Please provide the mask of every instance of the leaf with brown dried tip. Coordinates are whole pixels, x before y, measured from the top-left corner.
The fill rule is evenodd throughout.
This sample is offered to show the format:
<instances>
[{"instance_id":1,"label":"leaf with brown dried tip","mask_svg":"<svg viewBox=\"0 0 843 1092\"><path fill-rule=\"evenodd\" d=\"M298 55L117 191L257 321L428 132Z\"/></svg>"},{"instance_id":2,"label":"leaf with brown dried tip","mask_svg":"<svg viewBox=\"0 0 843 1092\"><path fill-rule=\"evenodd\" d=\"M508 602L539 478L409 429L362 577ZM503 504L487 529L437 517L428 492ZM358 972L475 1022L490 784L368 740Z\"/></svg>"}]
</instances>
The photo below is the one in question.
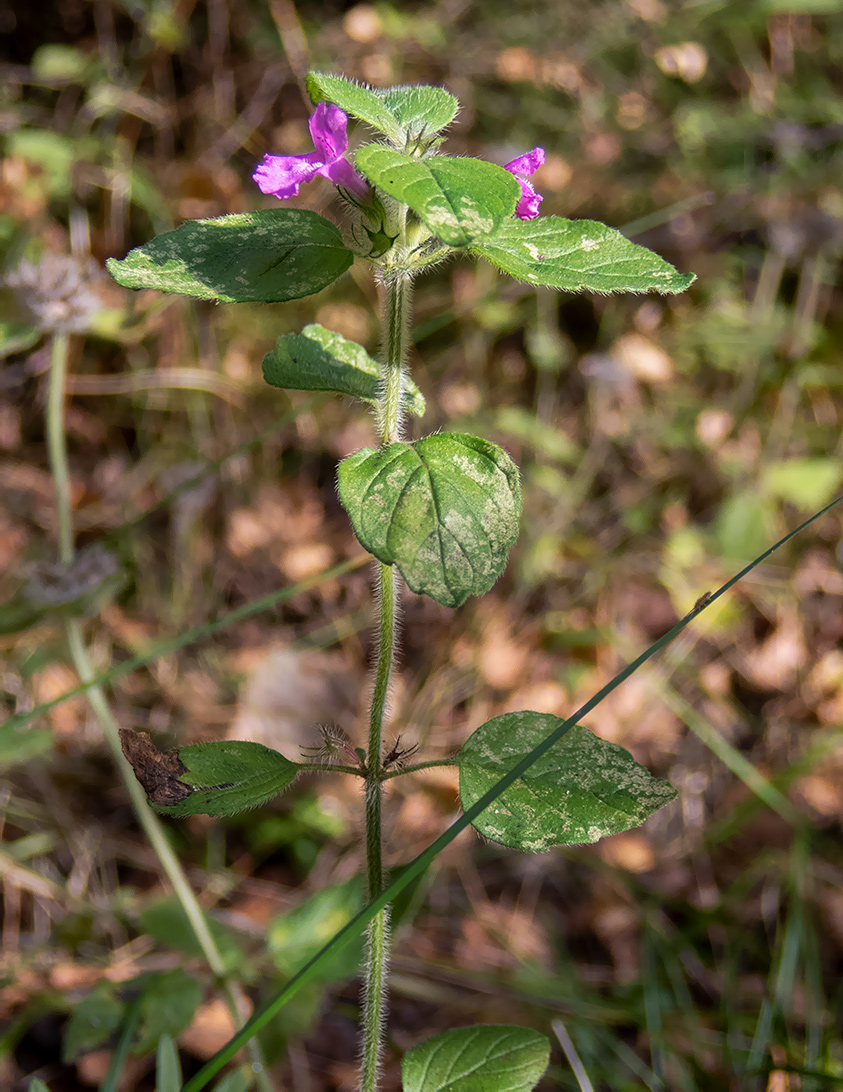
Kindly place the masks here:
<instances>
[{"instance_id":1,"label":"leaf with brown dried tip","mask_svg":"<svg viewBox=\"0 0 843 1092\"><path fill-rule=\"evenodd\" d=\"M196 814L227 816L258 806L287 788L296 776L299 766L276 751L255 742L241 741L221 741L195 744L164 753L160 752L147 735L121 729L120 735L124 752L155 809L161 813L178 817Z\"/></svg>"},{"instance_id":2,"label":"leaf with brown dried tip","mask_svg":"<svg viewBox=\"0 0 843 1092\"><path fill-rule=\"evenodd\" d=\"M152 804L162 806L173 806L184 800L193 793L194 789L179 780L180 775L187 773L187 768L180 758L177 750L161 752L147 734L121 728L119 732L124 756L129 763Z\"/></svg>"}]
</instances>

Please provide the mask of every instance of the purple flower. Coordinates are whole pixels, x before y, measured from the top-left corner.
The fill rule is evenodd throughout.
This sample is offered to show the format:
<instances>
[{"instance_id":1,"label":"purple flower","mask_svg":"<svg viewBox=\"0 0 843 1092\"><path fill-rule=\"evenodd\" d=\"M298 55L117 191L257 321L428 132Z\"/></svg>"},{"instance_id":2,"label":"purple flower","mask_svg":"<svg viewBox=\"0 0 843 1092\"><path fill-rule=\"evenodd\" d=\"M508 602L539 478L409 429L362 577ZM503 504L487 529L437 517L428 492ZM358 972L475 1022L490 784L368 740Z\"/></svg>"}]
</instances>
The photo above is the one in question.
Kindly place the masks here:
<instances>
[{"instance_id":1,"label":"purple flower","mask_svg":"<svg viewBox=\"0 0 843 1092\"><path fill-rule=\"evenodd\" d=\"M333 184L364 200L369 197L369 188L366 182L343 157L348 146L347 131L347 115L337 106L320 103L309 120L309 127L315 148L314 152L293 156L276 156L267 154L252 176L262 192L284 200L297 196L302 183L311 181L318 175L328 178Z\"/></svg>"},{"instance_id":2,"label":"purple flower","mask_svg":"<svg viewBox=\"0 0 843 1092\"><path fill-rule=\"evenodd\" d=\"M545 161L545 153L543 148L538 147L510 162L503 167L516 177L521 187L522 194L515 211L515 215L522 220L529 220L535 218L539 215L539 206L543 199L542 195L538 194L527 178L535 172Z\"/></svg>"}]
</instances>

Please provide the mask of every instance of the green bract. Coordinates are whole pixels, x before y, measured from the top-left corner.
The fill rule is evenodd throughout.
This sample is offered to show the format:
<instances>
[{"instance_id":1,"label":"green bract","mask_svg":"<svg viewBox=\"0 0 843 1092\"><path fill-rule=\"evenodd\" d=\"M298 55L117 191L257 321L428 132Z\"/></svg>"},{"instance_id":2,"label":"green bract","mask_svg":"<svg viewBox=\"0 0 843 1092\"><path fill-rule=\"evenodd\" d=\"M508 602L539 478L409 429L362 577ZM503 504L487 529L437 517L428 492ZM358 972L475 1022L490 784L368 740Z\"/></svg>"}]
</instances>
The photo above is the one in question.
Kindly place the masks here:
<instances>
[{"instance_id":1,"label":"green bract","mask_svg":"<svg viewBox=\"0 0 843 1092\"><path fill-rule=\"evenodd\" d=\"M504 272L529 283L574 292L586 289L599 293L656 291L670 295L684 290L696 279L694 274L681 275L674 267L646 248L633 243L616 230L599 222L549 216L527 221L508 219L493 236L473 244L472 251L496 265Z\"/></svg>"},{"instance_id":2,"label":"green bract","mask_svg":"<svg viewBox=\"0 0 843 1092\"><path fill-rule=\"evenodd\" d=\"M263 374L267 382L274 386L287 389L331 391L356 397L373 405L377 405L379 389L379 364L358 344L318 324L312 324L303 328L301 334L289 334L279 337L275 348L263 359ZM425 409L425 400L413 381L407 377L404 395L406 409L415 416L421 417Z\"/></svg>"},{"instance_id":3,"label":"green bract","mask_svg":"<svg viewBox=\"0 0 843 1092\"><path fill-rule=\"evenodd\" d=\"M514 213L521 192L517 179L501 167L481 160L433 155L423 160L379 144L371 144L360 149L356 156L357 168L375 185L413 210L433 233L449 246L462 247L492 234Z\"/></svg>"},{"instance_id":4,"label":"green bract","mask_svg":"<svg viewBox=\"0 0 843 1092\"><path fill-rule=\"evenodd\" d=\"M461 433L443 433L430 436L411 444L396 442L378 449L363 449L341 462L338 475L340 496L360 543L385 564L395 564L410 587L451 608L461 605L469 595L481 595L493 585L504 568L508 552L518 535L521 494L517 467L503 450L488 441Z\"/></svg>"},{"instance_id":5,"label":"green bract","mask_svg":"<svg viewBox=\"0 0 843 1092\"><path fill-rule=\"evenodd\" d=\"M348 114L358 118L385 135L398 147L403 147L419 138L432 137L448 125L455 118L459 105L457 99L442 88L427 85L405 86L378 90L332 75L320 73L309 73L306 80L308 91L314 103L327 102L338 106Z\"/></svg>"},{"instance_id":6,"label":"green bract","mask_svg":"<svg viewBox=\"0 0 843 1092\"><path fill-rule=\"evenodd\" d=\"M428 1039L408 1052L404 1057L402 1065L402 1092L528 1092L535 1087L548 1065L551 1047L547 1038L531 1029L513 1026L480 1025L475 1027L455 1028Z\"/></svg>"},{"instance_id":7,"label":"green bract","mask_svg":"<svg viewBox=\"0 0 843 1092\"><path fill-rule=\"evenodd\" d=\"M638 825L678 794L667 781L655 778L624 749L597 736L585 728L575 724L548 753L538 760L472 824L488 839L513 848L539 853L559 844L590 843ZM467 809L562 722L550 714L522 711L502 715L477 728L458 754L462 808Z\"/></svg>"},{"instance_id":8,"label":"green bract","mask_svg":"<svg viewBox=\"0 0 843 1092\"><path fill-rule=\"evenodd\" d=\"M351 266L354 255L344 245L339 231L332 223L312 211L288 208L189 221L131 251L124 260L109 259L106 266L119 284L132 289L150 288L224 302L283 302L310 295L329 285Z\"/></svg>"}]
</instances>

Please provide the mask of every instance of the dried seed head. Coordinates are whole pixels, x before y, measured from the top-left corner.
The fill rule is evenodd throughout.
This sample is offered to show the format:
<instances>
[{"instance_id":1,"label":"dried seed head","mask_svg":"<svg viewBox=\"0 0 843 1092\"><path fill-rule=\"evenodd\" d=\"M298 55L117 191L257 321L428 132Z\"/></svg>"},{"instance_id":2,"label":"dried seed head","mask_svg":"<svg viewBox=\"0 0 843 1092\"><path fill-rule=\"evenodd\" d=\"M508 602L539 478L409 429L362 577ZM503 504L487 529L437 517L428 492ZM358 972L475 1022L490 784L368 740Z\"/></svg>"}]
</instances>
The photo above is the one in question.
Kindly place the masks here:
<instances>
[{"instance_id":1,"label":"dried seed head","mask_svg":"<svg viewBox=\"0 0 843 1092\"><path fill-rule=\"evenodd\" d=\"M301 748L303 756L311 761L320 762L327 762L338 758L344 763L358 764L358 757L347 734L341 727L333 725L321 725L319 729L321 745Z\"/></svg>"},{"instance_id":2,"label":"dried seed head","mask_svg":"<svg viewBox=\"0 0 843 1092\"><path fill-rule=\"evenodd\" d=\"M5 276L5 283L15 289L20 302L30 313L35 323L45 332L58 333L80 332L89 328L96 313L102 309L103 303L98 291L105 281L102 271L93 259L59 254L47 253L37 262L26 260Z\"/></svg>"},{"instance_id":3,"label":"dried seed head","mask_svg":"<svg viewBox=\"0 0 843 1092\"><path fill-rule=\"evenodd\" d=\"M39 607L59 607L68 605L96 593L111 583L120 571L119 560L100 543L94 543L78 551L71 566L67 567L60 563L42 562L32 568L26 590L28 599Z\"/></svg>"}]
</instances>

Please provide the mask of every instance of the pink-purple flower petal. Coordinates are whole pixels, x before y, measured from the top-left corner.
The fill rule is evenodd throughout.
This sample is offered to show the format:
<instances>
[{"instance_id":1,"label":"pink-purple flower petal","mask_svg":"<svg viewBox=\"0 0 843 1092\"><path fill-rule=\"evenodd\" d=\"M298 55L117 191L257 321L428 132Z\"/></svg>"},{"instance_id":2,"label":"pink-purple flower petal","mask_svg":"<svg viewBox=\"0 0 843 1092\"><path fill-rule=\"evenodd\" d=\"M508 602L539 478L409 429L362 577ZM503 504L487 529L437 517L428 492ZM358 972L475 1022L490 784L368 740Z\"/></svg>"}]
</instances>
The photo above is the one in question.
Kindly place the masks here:
<instances>
[{"instance_id":1,"label":"pink-purple flower petal","mask_svg":"<svg viewBox=\"0 0 843 1092\"><path fill-rule=\"evenodd\" d=\"M543 196L535 191L530 182L519 178L518 180L521 187L522 195L516 207L515 215L522 220L530 220L538 217L540 211L539 206L543 200Z\"/></svg>"},{"instance_id":2,"label":"pink-purple flower petal","mask_svg":"<svg viewBox=\"0 0 843 1092\"><path fill-rule=\"evenodd\" d=\"M344 154L348 147L347 128L347 115L338 107L332 104L319 103L309 120L309 127L314 146L321 156L323 162L329 163L334 161Z\"/></svg>"},{"instance_id":3,"label":"pink-purple flower petal","mask_svg":"<svg viewBox=\"0 0 843 1092\"><path fill-rule=\"evenodd\" d=\"M542 195L538 194L527 178L535 172L545 161L545 153L543 148L539 147L507 163L503 168L515 176L521 188L521 196L515 210L515 215L522 220L529 220L535 218L539 215L539 207L543 199Z\"/></svg>"},{"instance_id":4,"label":"pink-purple flower petal","mask_svg":"<svg viewBox=\"0 0 843 1092\"><path fill-rule=\"evenodd\" d=\"M296 156L281 156L265 155L263 161L256 169L252 177L262 192L284 200L297 196L302 183L309 182L318 175L328 178L335 185L340 186L365 201L369 195L369 186L343 156L348 146L347 131L347 115L333 104L320 103L310 118L309 127L316 151Z\"/></svg>"},{"instance_id":5,"label":"pink-purple flower petal","mask_svg":"<svg viewBox=\"0 0 843 1092\"><path fill-rule=\"evenodd\" d=\"M506 164L504 168L515 175L530 176L545 162L545 153L543 148L537 147L531 151L520 156Z\"/></svg>"},{"instance_id":6,"label":"pink-purple flower petal","mask_svg":"<svg viewBox=\"0 0 843 1092\"><path fill-rule=\"evenodd\" d=\"M320 173L329 179L335 186L339 186L365 201L369 196L369 185L344 158L340 158L320 169Z\"/></svg>"},{"instance_id":7,"label":"pink-purple flower petal","mask_svg":"<svg viewBox=\"0 0 843 1092\"><path fill-rule=\"evenodd\" d=\"M301 184L312 180L320 171L322 161L318 151L299 156L281 156L265 155L263 161L256 169L252 177L262 192L266 194L271 194L282 200L297 196Z\"/></svg>"}]
</instances>

